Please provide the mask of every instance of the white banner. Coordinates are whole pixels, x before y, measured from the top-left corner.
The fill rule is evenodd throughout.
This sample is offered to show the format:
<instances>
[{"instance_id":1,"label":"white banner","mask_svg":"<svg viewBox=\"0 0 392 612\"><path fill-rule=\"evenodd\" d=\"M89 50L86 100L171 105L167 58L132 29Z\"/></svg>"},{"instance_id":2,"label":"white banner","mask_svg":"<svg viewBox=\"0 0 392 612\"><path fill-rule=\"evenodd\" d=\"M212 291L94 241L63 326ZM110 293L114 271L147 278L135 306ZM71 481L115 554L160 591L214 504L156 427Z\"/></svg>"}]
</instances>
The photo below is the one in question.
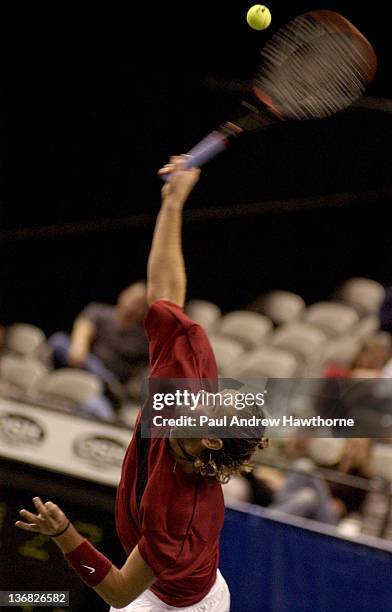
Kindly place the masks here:
<instances>
[{"instance_id":1,"label":"white banner","mask_svg":"<svg viewBox=\"0 0 392 612\"><path fill-rule=\"evenodd\" d=\"M0 456L69 475L104 484L117 486L120 476L122 460L133 434L125 428L88 420L75 416L5 398L0 398Z\"/></svg>"}]
</instances>

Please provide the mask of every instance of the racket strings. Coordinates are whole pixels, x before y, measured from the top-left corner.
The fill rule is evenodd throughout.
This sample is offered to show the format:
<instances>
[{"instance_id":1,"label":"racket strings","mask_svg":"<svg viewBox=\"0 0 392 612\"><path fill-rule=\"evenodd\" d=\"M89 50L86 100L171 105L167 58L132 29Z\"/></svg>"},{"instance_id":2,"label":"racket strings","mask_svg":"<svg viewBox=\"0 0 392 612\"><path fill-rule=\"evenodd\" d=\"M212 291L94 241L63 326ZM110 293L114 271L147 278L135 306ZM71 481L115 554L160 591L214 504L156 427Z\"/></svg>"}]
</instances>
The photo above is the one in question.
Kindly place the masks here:
<instances>
[{"instance_id":1,"label":"racket strings","mask_svg":"<svg viewBox=\"0 0 392 612\"><path fill-rule=\"evenodd\" d=\"M308 15L302 15L274 34L263 50L261 66L255 80L255 87L268 95L277 111L283 116L296 119L319 118L330 115L344 108L362 95L374 69L374 63L367 41L360 34L356 35L354 31L339 29L339 21L318 20Z\"/></svg>"}]
</instances>

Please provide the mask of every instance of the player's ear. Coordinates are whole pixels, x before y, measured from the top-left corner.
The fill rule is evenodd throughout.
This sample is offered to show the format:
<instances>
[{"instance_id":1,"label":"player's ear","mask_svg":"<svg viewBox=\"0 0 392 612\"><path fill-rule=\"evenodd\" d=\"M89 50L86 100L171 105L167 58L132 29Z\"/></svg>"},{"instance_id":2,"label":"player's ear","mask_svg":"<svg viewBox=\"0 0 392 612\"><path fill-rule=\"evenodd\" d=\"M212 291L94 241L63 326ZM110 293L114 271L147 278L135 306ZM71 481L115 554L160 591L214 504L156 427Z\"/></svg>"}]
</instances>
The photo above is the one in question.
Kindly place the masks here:
<instances>
[{"instance_id":1,"label":"player's ear","mask_svg":"<svg viewBox=\"0 0 392 612\"><path fill-rule=\"evenodd\" d=\"M222 439L218 438L202 438L201 442L204 447L210 450L219 450L223 447L223 443Z\"/></svg>"}]
</instances>

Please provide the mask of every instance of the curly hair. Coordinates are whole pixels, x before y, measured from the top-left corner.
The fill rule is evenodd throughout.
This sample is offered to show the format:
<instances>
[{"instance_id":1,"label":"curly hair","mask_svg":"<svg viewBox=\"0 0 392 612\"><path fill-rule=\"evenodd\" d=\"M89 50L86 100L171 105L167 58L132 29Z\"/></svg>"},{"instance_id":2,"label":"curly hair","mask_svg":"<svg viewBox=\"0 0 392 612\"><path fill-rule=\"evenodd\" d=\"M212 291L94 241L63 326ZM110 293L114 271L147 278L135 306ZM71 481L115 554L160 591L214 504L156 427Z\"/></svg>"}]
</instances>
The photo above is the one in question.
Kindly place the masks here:
<instances>
[{"instance_id":1,"label":"curly hair","mask_svg":"<svg viewBox=\"0 0 392 612\"><path fill-rule=\"evenodd\" d=\"M222 448L211 452L207 449L195 460L194 465L195 470L203 476L215 477L221 484L225 484L230 481L231 476L244 469L250 472L253 467L250 460L256 449L264 449L270 444L267 438L256 439L244 438L229 438L224 440Z\"/></svg>"}]
</instances>

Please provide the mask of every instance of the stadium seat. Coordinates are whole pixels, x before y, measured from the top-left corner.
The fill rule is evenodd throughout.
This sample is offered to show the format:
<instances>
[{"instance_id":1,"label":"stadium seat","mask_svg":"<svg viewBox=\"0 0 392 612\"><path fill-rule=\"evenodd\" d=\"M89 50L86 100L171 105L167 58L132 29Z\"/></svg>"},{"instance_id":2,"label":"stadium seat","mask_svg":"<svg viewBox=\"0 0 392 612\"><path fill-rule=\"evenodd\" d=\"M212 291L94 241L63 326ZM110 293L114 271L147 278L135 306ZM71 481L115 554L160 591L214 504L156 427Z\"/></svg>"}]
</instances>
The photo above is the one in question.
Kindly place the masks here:
<instances>
[{"instance_id":1,"label":"stadium seat","mask_svg":"<svg viewBox=\"0 0 392 612\"><path fill-rule=\"evenodd\" d=\"M191 300L186 304L185 309L186 314L192 319L201 325L205 329L210 332L213 331L221 316L221 311L217 305L211 302L203 300Z\"/></svg>"},{"instance_id":2,"label":"stadium seat","mask_svg":"<svg viewBox=\"0 0 392 612\"><path fill-rule=\"evenodd\" d=\"M271 320L260 314L243 310L233 311L223 316L217 329L217 334L231 338L241 343L245 348L250 349L257 347L265 340L273 328Z\"/></svg>"},{"instance_id":3,"label":"stadium seat","mask_svg":"<svg viewBox=\"0 0 392 612\"><path fill-rule=\"evenodd\" d=\"M359 316L355 309L348 305L331 302L317 302L307 308L304 312L302 317L305 322L318 327L328 336L340 336L345 334L358 322Z\"/></svg>"},{"instance_id":4,"label":"stadium seat","mask_svg":"<svg viewBox=\"0 0 392 612\"><path fill-rule=\"evenodd\" d=\"M306 323L292 322L279 327L275 332L271 339L271 346L287 351L295 355L298 359L306 362L317 357L317 353L325 342L326 338L325 334L321 330Z\"/></svg>"},{"instance_id":5,"label":"stadium seat","mask_svg":"<svg viewBox=\"0 0 392 612\"><path fill-rule=\"evenodd\" d=\"M345 438L311 438L309 442L308 453L309 457L316 463L320 465L329 466L335 465L339 460L345 444Z\"/></svg>"},{"instance_id":6,"label":"stadium seat","mask_svg":"<svg viewBox=\"0 0 392 612\"><path fill-rule=\"evenodd\" d=\"M227 369L233 361L241 355L244 351L243 345L237 341L227 337L221 336L210 336L210 342L214 352L218 368L219 374L225 375Z\"/></svg>"},{"instance_id":7,"label":"stadium seat","mask_svg":"<svg viewBox=\"0 0 392 612\"><path fill-rule=\"evenodd\" d=\"M249 379L256 378L290 378L294 376L298 367L298 363L295 357L288 352L276 348L268 347L264 347L252 351L241 356L233 362L227 370L226 374L236 378L240 377Z\"/></svg>"},{"instance_id":8,"label":"stadium seat","mask_svg":"<svg viewBox=\"0 0 392 612\"><path fill-rule=\"evenodd\" d=\"M5 355L0 362L0 375L1 379L11 386L21 390L27 393L33 391L48 374L47 368L38 360L31 358L23 358L12 355Z\"/></svg>"},{"instance_id":9,"label":"stadium seat","mask_svg":"<svg viewBox=\"0 0 392 612\"><path fill-rule=\"evenodd\" d=\"M280 325L296 319L298 317L305 307L305 303L302 297L297 294L288 291L276 290L262 295L258 298L250 305L250 309L256 311L269 317L276 325Z\"/></svg>"},{"instance_id":10,"label":"stadium seat","mask_svg":"<svg viewBox=\"0 0 392 612\"><path fill-rule=\"evenodd\" d=\"M320 356L320 364L323 366L327 366L330 364L334 364L345 367L350 367L360 348L361 344L361 339L357 336L348 336L342 338L329 340L322 346Z\"/></svg>"},{"instance_id":11,"label":"stadium seat","mask_svg":"<svg viewBox=\"0 0 392 612\"><path fill-rule=\"evenodd\" d=\"M43 395L66 399L79 403L83 402L93 396L101 395L103 388L101 380L93 374L85 371L71 368L62 368L48 374L39 386L39 390Z\"/></svg>"},{"instance_id":12,"label":"stadium seat","mask_svg":"<svg viewBox=\"0 0 392 612\"><path fill-rule=\"evenodd\" d=\"M337 298L349 304L358 309L361 313L368 314L377 313L385 294L385 289L381 284L374 280L360 277L354 277L345 281L337 290L335 294Z\"/></svg>"},{"instance_id":13,"label":"stadium seat","mask_svg":"<svg viewBox=\"0 0 392 612\"><path fill-rule=\"evenodd\" d=\"M371 468L374 475L383 478L388 481L392 481L392 444L376 443L373 448L373 452Z\"/></svg>"},{"instance_id":14,"label":"stadium seat","mask_svg":"<svg viewBox=\"0 0 392 612\"><path fill-rule=\"evenodd\" d=\"M39 349L45 345L46 339L44 332L36 326L24 323L15 323L8 327L6 331L5 344L6 351L12 353L25 356L31 356L39 351Z\"/></svg>"},{"instance_id":15,"label":"stadium seat","mask_svg":"<svg viewBox=\"0 0 392 612\"><path fill-rule=\"evenodd\" d=\"M122 406L119 411L118 414L119 421L125 426L132 430L134 429L138 415L140 410L140 406L135 403L130 403Z\"/></svg>"},{"instance_id":16,"label":"stadium seat","mask_svg":"<svg viewBox=\"0 0 392 612\"><path fill-rule=\"evenodd\" d=\"M353 327L349 332L360 339L373 334L378 331L380 326L380 322L378 317L374 315L368 315L361 318Z\"/></svg>"}]
</instances>

